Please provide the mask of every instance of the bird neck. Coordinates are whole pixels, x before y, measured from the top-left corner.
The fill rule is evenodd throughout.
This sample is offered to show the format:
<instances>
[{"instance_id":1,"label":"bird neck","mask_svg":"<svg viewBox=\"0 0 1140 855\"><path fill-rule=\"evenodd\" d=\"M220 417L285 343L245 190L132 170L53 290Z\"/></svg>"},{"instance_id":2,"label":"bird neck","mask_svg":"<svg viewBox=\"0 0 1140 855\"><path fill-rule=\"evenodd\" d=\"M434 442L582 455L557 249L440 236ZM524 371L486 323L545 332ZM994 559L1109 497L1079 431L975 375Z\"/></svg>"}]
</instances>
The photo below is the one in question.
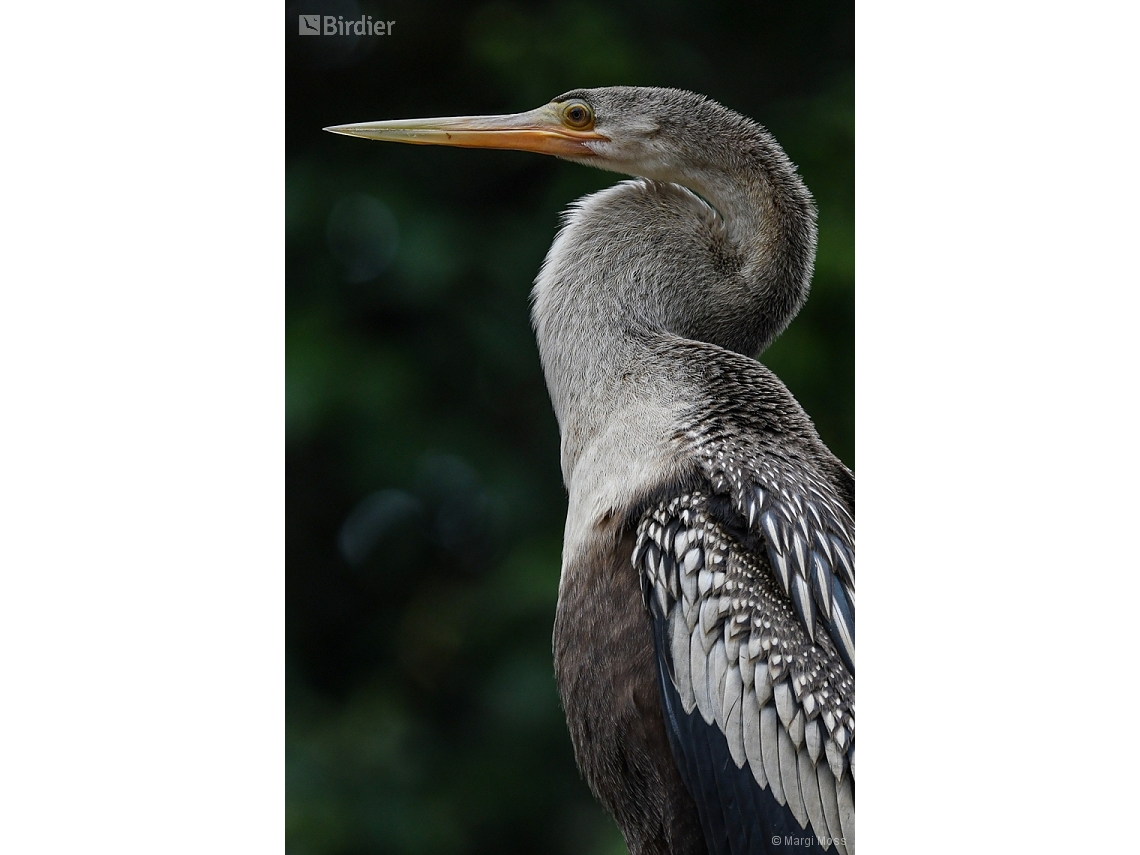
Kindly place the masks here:
<instances>
[{"instance_id":1,"label":"bird neck","mask_svg":"<svg viewBox=\"0 0 1140 855\"><path fill-rule=\"evenodd\" d=\"M790 322L807 296L815 250L816 229L812 199L778 144L760 127L732 113L738 122L720 136L712 132L699 148L680 159L685 166L658 170L651 180L630 180L578 201L571 209L534 285L532 314L547 382L562 434L563 475L573 495L575 480L591 484L613 479L612 473L576 473L582 465L641 453L636 445L615 435L636 426L640 441L660 437L645 448L645 454L660 456L684 409L697 405L701 394L680 362L668 358L661 345L671 334L751 356L763 350ZM630 475L652 468L649 461L630 460Z\"/></svg>"},{"instance_id":2,"label":"bird neck","mask_svg":"<svg viewBox=\"0 0 1140 855\"><path fill-rule=\"evenodd\" d=\"M701 291L689 286L679 277L673 284L675 309L667 320L671 331L752 357L766 349L794 318L808 296L814 263L817 237L814 202L794 166L773 137L765 129L743 117L718 108L707 120L710 129L699 145L690 146L676 168L665 176L668 181L696 193L714 213L714 227L705 233L706 253L690 254L688 277L701 266Z\"/></svg>"}]
</instances>

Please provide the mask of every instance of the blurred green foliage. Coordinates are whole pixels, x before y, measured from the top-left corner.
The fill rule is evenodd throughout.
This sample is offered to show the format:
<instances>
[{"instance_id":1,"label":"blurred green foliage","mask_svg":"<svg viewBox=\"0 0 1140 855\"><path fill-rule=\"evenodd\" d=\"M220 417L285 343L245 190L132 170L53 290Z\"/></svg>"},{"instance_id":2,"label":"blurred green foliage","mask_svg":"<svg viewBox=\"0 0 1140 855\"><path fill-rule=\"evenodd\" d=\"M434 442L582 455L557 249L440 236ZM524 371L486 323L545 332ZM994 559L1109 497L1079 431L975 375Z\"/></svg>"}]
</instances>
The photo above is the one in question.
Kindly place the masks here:
<instances>
[{"instance_id":1,"label":"blurred green foliage","mask_svg":"<svg viewBox=\"0 0 1140 855\"><path fill-rule=\"evenodd\" d=\"M810 412L827 444L853 466L854 176L853 9L846 3L542 3L374 2L303 0L287 7L287 780L287 846L292 855L371 853L552 853L614 855L625 851L620 836L578 777L553 683L550 650L565 499L560 479L557 428L547 399L527 314L529 287L568 203L620 178L536 155L384 145L322 134L325 125L374 119L527 110L570 88L617 84L677 86L701 92L768 125L800 168L820 208L820 248L812 295L799 318L763 358ZM298 37L298 13L396 20L391 37Z\"/></svg>"}]
</instances>

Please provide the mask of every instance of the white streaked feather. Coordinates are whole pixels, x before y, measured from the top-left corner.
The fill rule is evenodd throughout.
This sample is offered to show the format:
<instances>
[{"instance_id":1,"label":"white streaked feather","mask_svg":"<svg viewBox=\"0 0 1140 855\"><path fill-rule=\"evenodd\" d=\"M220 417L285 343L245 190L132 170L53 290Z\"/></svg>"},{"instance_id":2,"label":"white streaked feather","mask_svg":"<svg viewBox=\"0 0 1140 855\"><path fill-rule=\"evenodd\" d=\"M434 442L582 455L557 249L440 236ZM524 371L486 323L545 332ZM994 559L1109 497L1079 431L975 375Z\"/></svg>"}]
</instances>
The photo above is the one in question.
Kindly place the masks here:
<instances>
[{"instance_id":1,"label":"white streaked feather","mask_svg":"<svg viewBox=\"0 0 1140 855\"><path fill-rule=\"evenodd\" d=\"M841 750L833 739L829 738L825 742L824 750L830 767L837 781L843 779L846 762L845 753Z\"/></svg>"},{"instance_id":2,"label":"white streaked feather","mask_svg":"<svg viewBox=\"0 0 1140 855\"><path fill-rule=\"evenodd\" d=\"M826 620L831 620L832 614L832 599L828 582L830 570L817 552L813 552L811 562L811 572L814 584L822 595L821 599L815 601L817 606L821 609L823 616Z\"/></svg>"},{"instance_id":3,"label":"white streaked feather","mask_svg":"<svg viewBox=\"0 0 1140 855\"><path fill-rule=\"evenodd\" d=\"M771 700L773 695L773 683L768 669L762 662L757 664L754 674L754 684L759 706L763 706Z\"/></svg>"},{"instance_id":4,"label":"white streaked feather","mask_svg":"<svg viewBox=\"0 0 1140 855\"><path fill-rule=\"evenodd\" d=\"M790 585L789 576L789 569L786 556L782 553L775 553L776 564L776 568L779 574L779 578L785 589L788 589Z\"/></svg>"},{"instance_id":5,"label":"white streaked feather","mask_svg":"<svg viewBox=\"0 0 1140 855\"><path fill-rule=\"evenodd\" d=\"M685 554L687 550L690 538L690 534L689 529L681 528L674 537L673 545L674 549L674 555L678 563L683 562Z\"/></svg>"},{"instance_id":6,"label":"white streaked feather","mask_svg":"<svg viewBox=\"0 0 1140 855\"><path fill-rule=\"evenodd\" d=\"M769 675L774 684L782 680L786 674L787 662L782 654L775 653L771 653L766 661L767 663Z\"/></svg>"},{"instance_id":7,"label":"white streaked feather","mask_svg":"<svg viewBox=\"0 0 1140 855\"><path fill-rule=\"evenodd\" d=\"M748 656L754 660L758 658L763 648L763 635L758 629L754 629L750 635L747 646Z\"/></svg>"},{"instance_id":8,"label":"white streaked feather","mask_svg":"<svg viewBox=\"0 0 1140 855\"><path fill-rule=\"evenodd\" d=\"M802 711L797 711L788 729L790 738L798 751L804 744L805 732L805 718Z\"/></svg>"},{"instance_id":9,"label":"white streaked feather","mask_svg":"<svg viewBox=\"0 0 1140 855\"><path fill-rule=\"evenodd\" d=\"M839 609L835 609L832 625L838 628L841 642L848 652L854 662L855 656L855 644L853 634L853 629L848 623Z\"/></svg>"},{"instance_id":10,"label":"white streaked feather","mask_svg":"<svg viewBox=\"0 0 1140 855\"><path fill-rule=\"evenodd\" d=\"M739 673L735 667L730 666L727 672L725 686L724 729L730 753L738 769L742 768L747 759L743 740L742 723L742 685L740 681Z\"/></svg>"},{"instance_id":11,"label":"white streaked feather","mask_svg":"<svg viewBox=\"0 0 1140 855\"><path fill-rule=\"evenodd\" d=\"M686 625L690 633L693 633L696 629L697 624L699 620L699 607L695 600L691 603L686 605L685 613L685 619Z\"/></svg>"},{"instance_id":12,"label":"white streaked feather","mask_svg":"<svg viewBox=\"0 0 1140 855\"><path fill-rule=\"evenodd\" d=\"M696 703L691 677L689 647L691 637L685 624L681 604L676 604L670 614L669 623L671 635L671 652L675 682L685 713L692 713Z\"/></svg>"},{"instance_id":13,"label":"white streaked feather","mask_svg":"<svg viewBox=\"0 0 1140 855\"><path fill-rule=\"evenodd\" d=\"M836 848L840 855L845 855L846 849L839 839L843 837L843 830L841 824L834 777L827 765L817 765L816 770L816 777L819 788L822 807L829 832L829 836L836 840Z\"/></svg>"},{"instance_id":14,"label":"white streaked feather","mask_svg":"<svg viewBox=\"0 0 1140 855\"><path fill-rule=\"evenodd\" d=\"M679 574L681 587L685 597L692 603L698 602L698 579L695 571L700 555L699 550L693 549L686 555L683 567Z\"/></svg>"},{"instance_id":15,"label":"white streaked feather","mask_svg":"<svg viewBox=\"0 0 1140 855\"><path fill-rule=\"evenodd\" d=\"M811 692L806 692L800 699L801 705L803 706L805 714L811 719L818 717L818 704L815 695Z\"/></svg>"},{"instance_id":16,"label":"white streaked feather","mask_svg":"<svg viewBox=\"0 0 1140 855\"><path fill-rule=\"evenodd\" d=\"M745 637L744 631L747 624L737 620L735 616L730 615L726 620L724 626L724 634L726 645L726 651L730 661L735 662L739 659L740 648ZM734 605L734 609L739 607Z\"/></svg>"},{"instance_id":17,"label":"white streaked feather","mask_svg":"<svg viewBox=\"0 0 1140 855\"><path fill-rule=\"evenodd\" d=\"M828 829L822 808L817 778L814 768L805 751L799 751L797 755L800 789L812 828L818 838L828 838Z\"/></svg>"},{"instance_id":18,"label":"white streaked feather","mask_svg":"<svg viewBox=\"0 0 1140 855\"><path fill-rule=\"evenodd\" d=\"M769 704L761 708L760 719L761 748L764 770L771 786L773 795L780 805L786 805L786 800L782 785L781 778L778 735L780 730L778 715L773 705Z\"/></svg>"},{"instance_id":19,"label":"white streaked feather","mask_svg":"<svg viewBox=\"0 0 1140 855\"><path fill-rule=\"evenodd\" d=\"M847 551L843 544L833 535L831 535L833 546L835 547L833 551L846 574L849 578L853 579L854 575L853 564Z\"/></svg>"},{"instance_id":20,"label":"white streaked feather","mask_svg":"<svg viewBox=\"0 0 1140 855\"><path fill-rule=\"evenodd\" d=\"M755 779L762 789L766 789L768 785L767 776L764 769L760 732L760 707L756 702L756 695L754 689L749 689L743 694L742 707L742 735L747 761Z\"/></svg>"},{"instance_id":21,"label":"white streaked feather","mask_svg":"<svg viewBox=\"0 0 1140 855\"><path fill-rule=\"evenodd\" d=\"M809 501L805 506L815 525L816 530L824 528L824 523L819 511L814 502Z\"/></svg>"},{"instance_id":22,"label":"white streaked feather","mask_svg":"<svg viewBox=\"0 0 1140 855\"><path fill-rule=\"evenodd\" d=\"M796 596L792 598L792 602L799 602L803 604L803 624L810 639L815 640L815 611L812 606L811 597L811 590L806 579L797 572L792 578L792 589Z\"/></svg>"},{"instance_id":23,"label":"white streaked feather","mask_svg":"<svg viewBox=\"0 0 1140 855\"><path fill-rule=\"evenodd\" d=\"M707 653L703 646L703 634L698 628L690 637L690 674L697 707L706 724L710 725L714 722L712 703L709 693L707 674Z\"/></svg>"},{"instance_id":24,"label":"white streaked feather","mask_svg":"<svg viewBox=\"0 0 1140 855\"><path fill-rule=\"evenodd\" d=\"M821 554L829 564L833 561L831 544L827 535L818 527L814 532L814 539L818 547Z\"/></svg>"},{"instance_id":25,"label":"white streaked feather","mask_svg":"<svg viewBox=\"0 0 1140 855\"><path fill-rule=\"evenodd\" d=\"M740 671L743 684L745 688L749 688L753 685L755 672L755 663L753 659L747 655L747 649L742 645L740 656L738 658L738 667Z\"/></svg>"},{"instance_id":26,"label":"white streaked feather","mask_svg":"<svg viewBox=\"0 0 1140 855\"><path fill-rule=\"evenodd\" d=\"M845 726L838 725L832 735L832 737L841 751L846 751L848 744L848 732Z\"/></svg>"},{"instance_id":27,"label":"white streaked feather","mask_svg":"<svg viewBox=\"0 0 1140 855\"><path fill-rule=\"evenodd\" d=\"M704 565L702 548L698 545L693 543L683 556L682 567L684 575L689 576L695 576Z\"/></svg>"},{"instance_id":28,"label":"white streaked feather","mask_svg":"<svg viewBox=\"0 0 1140 855\"><path fill-rule=\"evenodd\" d=\"M706 594L712 589L714 572L705 565L698 573L698 590L700 595Z\"/></svg>"},{"instance_id":29,"label":"white streaked feather","mask_svg":"<svg viewBox=\"0 0 1140 855\"><path fill-rule=\"evenodd\" d=\"M796 751L787 733L783 728L778 728L778 746L781 777L788 806L801 828L806 828L808 821L808 817L798 782L798 762L796 756Z\"/></svg>"},{"instance_id":30,"label":"white streaked feather","mask_svg":"<svg viewBox=\"0 0 1140 855\"><path fill-rule=\"evenodd\" d=\"M735 662L730 660L727 664L721 698L722 708L722 718L726 723L734 707L738 709L743 692L743 685L738 668L735 666Z\"/></svg>"},{"instance_id":31,"label":"white streaked feather","mask_svg":"<svg viewBox=\"0 0 1140 855\"><path fill-rule=\"evenodd\" d=\"M775 551L781 551L781 545L775 517L776 516L770 511L761 515L761 525L768 540Z\"/></svg>"},{"instance_id":32,"label":"white streaked feather","mask_svg":"<svg viewBox=\"0 0 1140 855\"><path fill-rule=\"evenodd\" d=\"M793 535L792 548L796 556L797 563L799 568L807 569L806 546L804 539L799 531L793 531Z\"/></svg>"},{"instance_id":33,"label":"white streaked feather","mask_svg":"<svg viewBox=\"0 0 1140 855\"><path fill-rule=\"evenodd\" d=\"M824 707L821 712L821 718L829 733L833 731L836 725L836 719L834 713L828 708ZM826 696L826 689L824 693Z\"/></svg>"},{"instance_id":34,"label":"white streaked feather","mask_svg":"<svg viewBox=\"0 0 1140 855\"><path fill-rule=\"evenodd\" d=\"M715 641L720 635L718 621L718 598L706 598L700 605L700 613L699 626L702 646L707 656Z\"/></svg>"},{"instance_id":35,"label":"white streaked feather","mask_svg":"<svg viewBox=\"0 0 1140 855\"><path fill-rule=\"evenodd\" d=\"M854 809L854 788L853 781L849 775L837 783L836 793L841 825L848 855L854 855L855 822Z\"/></svg>"},{"instance_id":36,"label":"white streaked feather","mask_svg":"<svg viewBox=\"0 0 1140 855\"><path fill-rule=\"evenodd\" d=\"M787 680L783 680L774 685L773 691L777 710L781 721L785 728L789 727L797 711L797 706L794 699L792 690Z\"/></svg>"},{"instance_id":37,"label":"white streaked feather","mask_svg":"<svg viewBox=\"0 0 1140 855\"><path fill-rule=\"evenodd\" d=\"M805 742L810 758L814 764L818 762L823 750L823 739L819 720L815 719L807 722L805 725Z\"/></svg>"},{"instance_id":38,"label":"white streaked feather","mask_svg":"<svg viewBox=\"0 0 1140 855\"><path fill-rule=\"evenodd\" d=\"M708 677L710 698L713 706L714 719L723 732L725 728L724 709L722 701L724 697L728 666L728 661L723 638L720 638L709 653Z\"/></svg>"},{"instance_id":39,"label":"white streaked feather","mask_svg":"<svg viewBox=\"0 0 1140 855\"><path fill-rule=\"evenodd\" d=\"M681 594L679 584L679 572L672 572L672 566L666 566L666 560L663 556L662 563L662 573L667 581L669 592L674 601L681 598Z\"/></svg>"}]
</instances>

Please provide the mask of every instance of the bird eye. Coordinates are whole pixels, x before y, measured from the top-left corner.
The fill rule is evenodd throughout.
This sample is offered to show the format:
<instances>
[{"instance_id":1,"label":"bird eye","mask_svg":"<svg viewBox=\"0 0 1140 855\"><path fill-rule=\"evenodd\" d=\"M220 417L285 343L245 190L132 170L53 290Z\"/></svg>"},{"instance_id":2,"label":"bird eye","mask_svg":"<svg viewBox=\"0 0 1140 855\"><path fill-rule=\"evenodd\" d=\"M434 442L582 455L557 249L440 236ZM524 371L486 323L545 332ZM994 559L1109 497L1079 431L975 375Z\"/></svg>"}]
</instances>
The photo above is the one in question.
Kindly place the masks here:
<instances>
[{"instance_id":1,"label":"bird eye","mask_svg":"<svg viewBox=\"0 0 1140 855\"><path fill-rule=\"evenodd\" d=\"M574 129L581 130L588 128L593 125L594 117L591 108L583 102L571 102L563 108L563 117L565 124Z\"/></svg>"}]
</instances>

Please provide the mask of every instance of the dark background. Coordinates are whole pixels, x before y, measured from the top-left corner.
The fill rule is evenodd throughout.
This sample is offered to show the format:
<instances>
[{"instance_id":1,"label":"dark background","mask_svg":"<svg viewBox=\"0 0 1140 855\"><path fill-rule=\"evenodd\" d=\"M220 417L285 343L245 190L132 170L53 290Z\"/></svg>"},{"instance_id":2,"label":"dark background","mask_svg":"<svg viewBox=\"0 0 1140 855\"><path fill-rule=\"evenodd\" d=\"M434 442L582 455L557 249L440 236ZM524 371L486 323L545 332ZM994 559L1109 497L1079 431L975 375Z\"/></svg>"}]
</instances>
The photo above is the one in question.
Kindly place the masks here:
<instances>
[{"instance_id":1,"label":"dark background","mask_svg":"<svg viewBox=\"0 0 1140 855\"><path fill-rule=\"evenodd\" d=\"M560 478L557 433L529 326L528 290L567 203L620 177L532 154L388 145L321 133L325 125L394 118L528 110L571 88L618 84L674 86L701 92L767 125L799 166L820 208L820 246L812 294L802 314L763 358L802 402L832 449L853 467L854 151L853 7L848 3L488 3L303 0L287 7L287 845L291 855L367 853L623 853L621 837L578 777L554 687L550 653L565 497ZM298 13L395 20L393 35L381 37L298 37Z\"/></svg>"}]
</instances>

